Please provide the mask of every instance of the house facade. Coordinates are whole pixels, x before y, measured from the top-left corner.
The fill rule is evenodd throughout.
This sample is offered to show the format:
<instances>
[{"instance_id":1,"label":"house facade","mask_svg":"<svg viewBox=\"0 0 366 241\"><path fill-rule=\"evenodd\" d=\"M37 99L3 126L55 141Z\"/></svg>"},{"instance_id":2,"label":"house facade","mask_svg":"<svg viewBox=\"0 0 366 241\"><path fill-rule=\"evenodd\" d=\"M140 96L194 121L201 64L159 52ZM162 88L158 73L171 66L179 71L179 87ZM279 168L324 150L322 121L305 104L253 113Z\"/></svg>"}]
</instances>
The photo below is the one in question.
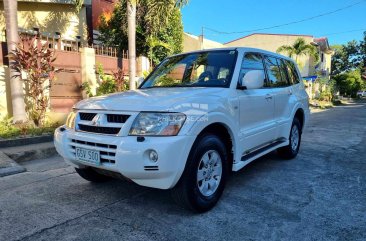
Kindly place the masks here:
<instances>
[{"instance_id":1,"label":"house facade","mask_svg":"<svg viewBox=\"0 0 366 241\"><path fill-rule=\"evenodd\" d=\"M272 52L276 52L278 48L284 45L291 45L299 38L303 38L307 44L311 44L317 47L320 56L319 62L316 62L312 56L298 56L296 59L302 75L304 77L320 76L328 78L331 71L331 57L333 53L326 37L316 38L310 35L282 34L255 33L223 44L202 38L202 36L196 36L188 34L184 34L184 51L190 51L211 48L234 47L247 47L263 49ZM202 44L204 43L211 43L209 44Z\"/></svg>"},{"instance_id":2,"label":"house facade","mask_svg":"<svg viewBox=\"0 0 366 241\"><path fill-rule=\"evenodd\" d=\"M272 52L276 52L278 48L284 45L292 45L299 38L303 38L307 44L311 44L317 47L319 52L320 62L315 62L314 57L306 55L297 57L297 62L303 77L318 76L329 77L331 69L331 57L333 53L329 46L327 38L315 38L310 35L282 34L255 33L226 43L223 45L230 47L236 46L241 47L250 47L264 49Z\"/></svg>"},{"instance_id":3,"label":"house facade","mask_svg":"<svg viewBox=\"0 0 366 241\"><path fill-rule=\"evenodd\" d=\"M91 8L92 0L84 0L84 3L79 12L75 8L73 0L18 0L18 26L20 32L32 30L35 28L51 37L54 35L61 35L63 39L67 39L71 41L80 41L83 46L87 44L89 39L92 34L92 27ZM3 2L4 1L0 0L0 30L4 32L5 28L5 22Z\"/></svg>"},{"instance_id":4,"label":"house facade","mask_svg":"<svg viewBox=\"0 0 366 241\"><path fill-rule=\"evenodd\" d=\"M225 47L224 44L203 38L203 35L197 36L187 33L183 33L183 52L187 52L192 51L204 49L219 48L223 48Z\"/></svg>"}]
</instances>

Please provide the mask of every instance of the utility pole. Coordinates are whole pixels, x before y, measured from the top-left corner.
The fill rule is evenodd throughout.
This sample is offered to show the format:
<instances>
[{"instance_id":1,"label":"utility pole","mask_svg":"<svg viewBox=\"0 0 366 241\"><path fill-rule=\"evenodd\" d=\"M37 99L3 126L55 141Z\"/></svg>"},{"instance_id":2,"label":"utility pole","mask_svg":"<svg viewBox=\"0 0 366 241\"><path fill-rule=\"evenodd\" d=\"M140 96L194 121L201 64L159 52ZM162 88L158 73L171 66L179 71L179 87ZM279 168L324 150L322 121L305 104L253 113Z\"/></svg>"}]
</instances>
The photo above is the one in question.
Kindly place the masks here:
<instances>
[{"instance_id":1,"label":"utility pole","mask_svg":"<svg viewBox=\"0 0 366 241\"><path fill-rule=\"evenodd\" d=\"M201 32L201 50L205 49L204 48L204 27L202 27Z\"/></svg>"},{"instance_id":2,"label":"utility pole","mask_svg":"<svg viewBox=\"0 0 366 241\"><path fill-rule=\"evenodd\" d=\"M18 123L26 122L27 118L25 110L25 106L23 88L23 83L20 76L19 72L11 67L14 65L14 60L9 60L10 86L12 106L13 122ZM8 49L8 53L10 53L16 49L16 45L19 41L18 31L17 12L17 1L11 0L3 0L4 6L4 11L6 27L6 36Z\"/></svg>"}]
</instances>

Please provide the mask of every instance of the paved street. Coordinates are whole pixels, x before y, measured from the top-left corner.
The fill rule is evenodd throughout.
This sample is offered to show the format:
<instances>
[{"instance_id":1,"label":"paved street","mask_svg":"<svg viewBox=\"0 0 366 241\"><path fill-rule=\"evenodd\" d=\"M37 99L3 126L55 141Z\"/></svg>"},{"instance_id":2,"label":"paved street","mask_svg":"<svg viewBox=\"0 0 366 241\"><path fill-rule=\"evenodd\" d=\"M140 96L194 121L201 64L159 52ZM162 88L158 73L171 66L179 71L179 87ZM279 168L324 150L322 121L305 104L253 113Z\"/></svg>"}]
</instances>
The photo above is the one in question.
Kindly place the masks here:
<instances>
[{"instance_id":1,"label":"paved street","mask_svg":"<svg viewBox=\"0 0 366 241\"><path fill-rule=\"evenodd\" d=\"M8 241L17 240L254 240L366 240L366 103L356 103L350 105L337 107L327 111L313 114L311 122L303 136L301 152L295 160L288 161L282 160L272 153L257 161L232 176L221 200L213 210L204 214L193 214L175 205L168 191L157 190L141 187L132 183L117 180L102 184L91 184L81 178L57 156L46 160L37 160L29 162L25 165L29 172L0 178L0 240Z\"/></svg>"}]
</instances>

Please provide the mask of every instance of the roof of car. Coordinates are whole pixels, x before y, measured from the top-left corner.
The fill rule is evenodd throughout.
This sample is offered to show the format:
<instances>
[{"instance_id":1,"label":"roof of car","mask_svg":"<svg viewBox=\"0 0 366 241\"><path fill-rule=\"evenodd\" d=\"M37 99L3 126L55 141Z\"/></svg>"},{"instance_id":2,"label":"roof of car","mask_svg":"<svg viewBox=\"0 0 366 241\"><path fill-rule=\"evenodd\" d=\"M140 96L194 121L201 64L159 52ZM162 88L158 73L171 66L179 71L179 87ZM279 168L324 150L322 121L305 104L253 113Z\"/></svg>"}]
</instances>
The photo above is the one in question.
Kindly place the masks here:
<instances>
[{"instance_id":1,"label":"roof of car","mask_svg":"<svg viewBox=\"0 0 366 241\"><path fill-rule=\"evenodd\" d=\"M206 49L193 51L182 53L175 55L176 56L194 53L208 52L213 51L225 51L236 50L246 52L253 52L265 54L285 59L292 61L293 61L292 59L286 56L276 53L268 51L262 49L245 47L230 47L226 48L220 48Z\"/></svg>"}]
</instances>

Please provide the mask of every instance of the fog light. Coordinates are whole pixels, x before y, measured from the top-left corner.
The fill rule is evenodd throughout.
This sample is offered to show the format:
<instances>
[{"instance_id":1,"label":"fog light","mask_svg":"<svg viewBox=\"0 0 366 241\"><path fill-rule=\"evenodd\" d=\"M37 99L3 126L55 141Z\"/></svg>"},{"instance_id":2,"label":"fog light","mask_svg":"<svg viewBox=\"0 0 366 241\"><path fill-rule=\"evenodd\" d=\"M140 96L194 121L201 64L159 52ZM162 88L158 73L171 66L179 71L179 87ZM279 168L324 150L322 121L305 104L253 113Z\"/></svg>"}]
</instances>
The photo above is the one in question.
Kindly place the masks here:
<instances>
[{"instance_id":1,"label":"fog light","mask_svg":"<svg viewBox=\"0 0 366 241\"><path fill-rule=\"evenodd\" d=\"M156 151L155 150L151 150L149 154L149 157L151 161L156 162L158 161L158 155Z\"/></svg>"}]
</instances>

